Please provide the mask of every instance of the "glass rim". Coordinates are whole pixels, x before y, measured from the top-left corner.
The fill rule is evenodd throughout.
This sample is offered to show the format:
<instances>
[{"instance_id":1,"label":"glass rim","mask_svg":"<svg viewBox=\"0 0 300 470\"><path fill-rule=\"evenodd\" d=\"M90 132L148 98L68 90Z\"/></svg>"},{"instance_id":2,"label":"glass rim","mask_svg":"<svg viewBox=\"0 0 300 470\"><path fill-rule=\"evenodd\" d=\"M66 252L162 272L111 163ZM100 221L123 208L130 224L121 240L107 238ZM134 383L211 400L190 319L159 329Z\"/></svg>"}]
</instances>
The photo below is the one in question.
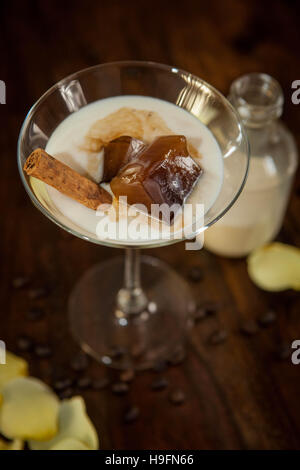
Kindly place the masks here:
<instances>
[{"instance_id":1,"label":"glass rim","mask_svg":"<svg viewBox=\"0 0 300 470\"><path fill-rule=\"evenodd\" d=\"M213 86L196 75L174 66L159 63L152 61L128 60L122 60L93 65L72 73L58 81L49 88L36 100L27 113L20 129L17 144L17 152L18 168L21 179L26 191L35 207L40 210L43 214L54 223L71 234L81 239L100 245L118 248L152 248L165 246L187 240L187 238L177 239L159 239L146 241L142 243L130 242L124 240L116 241L108 239L99 239L90 237L68 226L56 219L43 205L38 199L34 193L24 173L21 158L21 143L24 132L33 115L37 111L39 106L53 93L66 83L74 79L98 69L115 66L133 66L155 68L160 69L173 74L192 78L204 85L220 98L221 100L234 115L245 145L245 154L247 159L245 171L240 185L232 199L221 212L208 223L204 224L201 228L192 234L188 239L193 239L223 217L226 212L233 206L239 196L245 185L249 169L250 155L250 147L246 132L240 115L227 98Z\"/></svg>"}]
</instances>

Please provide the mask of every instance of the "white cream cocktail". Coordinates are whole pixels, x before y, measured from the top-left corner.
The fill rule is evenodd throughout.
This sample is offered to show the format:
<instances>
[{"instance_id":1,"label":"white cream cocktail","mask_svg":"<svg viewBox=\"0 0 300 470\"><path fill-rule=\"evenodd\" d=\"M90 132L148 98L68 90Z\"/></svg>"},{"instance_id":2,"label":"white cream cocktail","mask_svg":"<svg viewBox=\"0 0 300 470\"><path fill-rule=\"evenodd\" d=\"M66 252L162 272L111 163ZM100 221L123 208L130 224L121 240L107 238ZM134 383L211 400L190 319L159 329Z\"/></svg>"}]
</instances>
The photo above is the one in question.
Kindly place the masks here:
<instances>
[{"instance_id":1,"label":"white cream cocktail","mask_svg":"<svg viewBox=\"0 0 300 470\"><path fill-rule=\"evenodd\" d=\"M184 204L203 204L204 212L208 211L215 201L219 193L223 179L223 164L221 152L214 137L207 127L191 114L178 106L162 100L141 96L118 96L97 101L84 107L67 117L55 130L48 141L46 148L47 152L80 173L97 182L101 182L103 171L103 149L97 143L108 130L110 124L119 125L115 122L110 122L110 116L124 116L120 131L122 135L122 124L128 136L131 128L127 121L127 116L133 114L142 129L139 136L144 141L149 143L159 136L171 134L184 135L192 151L192 155L204 171ZM103 225L103 215L84 206L53 188L41 182L35 182L33 186L37 195L41 190L41 184L45 187L51 201L58 211L64 215L78 231L86 233L97 234L99 239L104 239L108 236L106 231L101 232ZM170 230L165 224L157 222L153 232L149 232L150 217L139 213L139 231L140 235L139 244L146 243L158 237L158 232ZM110 210L105 215L108 223L117 225L116 230L109 233L118 233L118 242L131 243L129 231L122 228L122 209L117 221ZM182 218L176 216L173 231L182 229ZM110 191L109 183L102 185ZM137 128L132 128L133 134ZM102 223L98 224L101 217Z\"/></svg>"}]
</instances>

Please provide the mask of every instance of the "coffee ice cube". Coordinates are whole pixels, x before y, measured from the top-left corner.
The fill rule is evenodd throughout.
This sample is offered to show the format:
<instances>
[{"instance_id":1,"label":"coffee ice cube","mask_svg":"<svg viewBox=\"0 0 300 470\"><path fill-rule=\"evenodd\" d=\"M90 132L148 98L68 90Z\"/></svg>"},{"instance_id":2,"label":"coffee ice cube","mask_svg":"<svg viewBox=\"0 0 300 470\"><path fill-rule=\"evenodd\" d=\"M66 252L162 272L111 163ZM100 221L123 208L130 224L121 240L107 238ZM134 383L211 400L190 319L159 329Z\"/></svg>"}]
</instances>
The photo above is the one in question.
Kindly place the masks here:
<instances>
[{"instance_id":1,"label":"coffee ice cube","mask_svg":"<svg viewBox=\"0 0 300 470\"><path fill-rule=\"evenodd\" d=\"M156 138L153 143L145 148L138 154L134 160L127 163L111 181L111 189L116 197L127 196L127 203L131 205L142 204L147 208L148 214L150 214L152 204L156 204L160 205L165 203L169 208L175 205L181 207L201 175L202 169L197 163L189 154L185 137L180 135L170 135ZM170 223L175 216L174 212L167 221L162 214L162 219Z\"/></svg>"},{"instance_id":2,"label":"coffee ice cube","mask_svg":"<svg viewBox=\"0 0 300 470\"><path fill-rule=\"evenodd\" d=\"M109 182L113 177L117 175L120 169L126 164L135 158L138 153L146 146L142 141L132 137L128 136L122 136L113 140L104 146L104 167L102 181L105 182Z\"/></svg>"}]
</instances>

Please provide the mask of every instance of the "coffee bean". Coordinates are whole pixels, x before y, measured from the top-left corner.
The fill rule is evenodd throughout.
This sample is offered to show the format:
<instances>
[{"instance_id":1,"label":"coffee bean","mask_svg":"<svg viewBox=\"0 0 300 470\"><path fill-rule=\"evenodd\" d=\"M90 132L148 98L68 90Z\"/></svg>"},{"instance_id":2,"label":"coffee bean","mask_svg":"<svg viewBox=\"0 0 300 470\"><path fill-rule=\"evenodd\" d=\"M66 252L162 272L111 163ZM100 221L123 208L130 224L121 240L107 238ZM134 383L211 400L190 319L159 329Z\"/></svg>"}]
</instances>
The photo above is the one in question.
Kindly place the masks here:
<instances>
[{"instance_id":1,"label":"coffee bean","mask_svg":"<svg viewBox=\"0 0 300 470\"><path fill-rule=\"evenodd\" d=\"M182 346L177 348L169 359L168 361L170 365L175 366L179 365L183 363L186 357L186 352L184 347Z\"/></svg>"},{"instance_id":2,"label":"coffee bean","mask_svg":"<svg viewBox=\"0 0 300 470\"><path fill-rule=\"evenodd\" d=\"M130 369L128 369L121 372L120 377L120 381L123 382L130 382L134 379L135 375L135 374L134 370Z\"/></svg>"},{"instance_id":3,"label":"coffee bean","mask_svg":"<svg viewBox=\"0 0 300 470\"><path fill-rule=\"evenodd\" d=\"M67 399L71 398L74 394L74 390L70 387L65 389L59 393L59 398L62 399Z\"/></svg>"},{"instance_id":4,"label":"coffee bean","mask_svg":"<svg viewBox=\"0 0 300 470\"><path fill-rule=\"evenodd\" d=\"M119 395L123 395L129 392L129 387L127 383L123 382L117 382L113 384L111 389L114 394Z\"/></svg>"},{"instance_id":5,"label":"coffee bean","mask_svg":"<svg viewBox=\"0 0 300 470\"><path fill-rule=\"evenodd\" d=\"M198 282L203 280L204 278L204 274L202 268L198 266L193 266L188 272L188 278L193 282Z\"/></svg>"},{"instance_id":6,"label":"coffee bean","mask_svg":"<svg viewBox=\"0 0 300 470\"><path fill-rule=\"evenodd\" d=\"M197 307L196 311L194 314L194 318L197 322L197 320L201 320L206 317L214 315L221 309L221 305L215 302L203 302L205 303L200 303Z\"/></svg>"},{"instance_id":7,"label":"coffee bean","mask_svg":"<svg viewBox=\"0 0 300 470\"><path fill-rule=\"evenodd\" d=\"M165 360L160 360L155 363L152 369L154 372L158 372L159 373L163 372L167 369L168 365L168 362Z\"/></svg>"},{"instance_id":8,"label":"coffee bean","mask_svg":"<svg viewBox=\"0 0 300 470\"><path fill-rule=\"evenodd\" d=\"M73 383L72 379L71 379L68 377L62 377L55 380L53 387L57 392L60 392L68 388L72 388L71 387Z\"/></svg>"},{"instance_id":9,"label":"coffee bean","mask_svg":"<svg viewBox=\"0 0 300 470\"><path fill-rule=\"evenodd\" d=\"M258 319L259 324L263 327L267 327L273 323L276 319L276 314L273 310L269 310L260 316Z\"/></svg>"},{"instance_id":10,"label":"coffee bean","mask_svg":"<svg viewBox=\"0 0 300 470\"><path fill-rule=\"evenodd\" d=\"M76 384L78 387L78 388L83 390L89 388L91 388L90 387L92 383L91 378L87 376L82 376L84 377L80 377L77 381Z\"/></svg>"},{"instance_id":11,"label":"coffee bean","mask_svg":"<svg viewBox=\"0 0 300 470\"><path fill-rule=\"evenodd\" d=\"M37 344L34 349L34 351L37 357L42 358L49 358L52 354L52 350L49 345L43 344Z\"/></svg>"},{"instance_id":12,"label":"coffee bean","mask_svg":"<svg viewBox=\"0 0 300 470\"><path fill-rule=\"evenodd\" d=\"M115 360L120 360L124 355L126 351L126 349L121 346L113 346L110 348L109 357Z\"/></svg>"},{"instance_id":13,"label":"coffee bean","mask_svg":"<svg viewBox=\"0 0 300 470\"><path fill-rule=\"evenodd\" d=\"M169 396L169 400L172 404L176 405L180 405L184 403L186 399L184 392L180 389L176 389L172 391Z\"/></svg>"},{"instance_id":14,"label":"coffee bean","mask_svg":"<svg viewBox=\"0 0 300 470\"><path fill-rule=\"evenodd\" d=\"M219 311L221 307L220 304L213 302L207 302L201 307L205 308L207 316L208 315L214 315Z\"/></svg>"},{"instance_id":15,"label":"coffee bean","mask_svg":"<svg viewBox=\"0 0 300 470\"><path fill-rule=\"evenodd\" d=\"M252 320L247 320L243 322L240 327L240 332L245 336L251 336L255 335L258 331L258 328L256 322Z\"/></svg>"},{"instance_id":16,"label":"coffee bean","mask_svg":"<svg viewBox=\"0 0 300 470\"><path fill-rule=\"evenodd\" d=\"M13 288L17 289L21 289L27 287L30 283L31 281L29 277L25 275L21 276L18 276L16 277L12 280L12 284Z\"/></svg>"},{"instance_id":17,"label":"coffee bean","mask_svg":"<svg viewBox=\"0 0 300 470\"><path fill-rule=\"evenodd\" d=\"M276 352L276 357L280 360L285 360L290 358L292 352L291 349L290 344L286 344L288 343L284 344L281 344Z\"/></svg>"},{"instance_id":18,"label":"coffee bean","mask_svg":"<svg viewBox=\"0 0 300 470\"><path fill-rule=\"evenodd\" d=\"M222 343L225 342L228 336L228 334L226 330L224 329L219 329L212 333L209 339L209 343L212 345L217 345Z\"/></svg>"},{"instance_id":19,"label":"coffee bean","mask_svg":"<svg viewBox=\"0 0 300 470\"><path fill-rule=\"evenodd\" d=\"M29 290L29 298L32 300L36 300L48 296L50 291L48 287L44 286L41 287L33 288Z\"/></svg>"},{"instance_id":20,"label":"coffee bean","mask_svg":"<svg viewBox=\"0 0 300 470\"><path fill-rule=\"evenodd\" d=\"M27 314L27 318L31 321L35 321L39 320L43 317L45 313L43 309L36 307L34 307L30 309Z\"/></svg>"},{"instance_id":21,"label":"coffee bean","mask_svg":"<svg viewBox=\"0 0 300 470\"><path fill-rule=\"evenodd\" d=\"M19 351L26 352L32 350L33 346L33 341L30 337L26 336L20 336L17 341L17 346L19 350Z\"/></svg>"},{"instance_id":22,"label":"coffee bean","mask_svg":"<svg viewBox=\"0 0 300 470\"><path fill-rule=\"evenodd\" d=\"M140 409L136 406L132 406L125 412L124 417L124 422L129 424L137 420L140 414Z\"/></svg>"},{"instance_id":23,"label":"coffee bean","mask_svg":"<svg viewBox=\"0 0 300 470\"><path fill-rule=\"evenodd\" d=\"M83 352L79 352L79 353L75 355L72 359L70 363L71 368L75 371L77 372L81 372L85 370L88 366L89 362L89 359L87 355Z\"/></svg>"},{"instance_id":24,"label":"coffee bean","mask_svg":"<svg viewBox=\"0 0 300 470\"><path fill-rule=\"evenodd\" d=\"M169 382L168 381L165 377L160 377L152 381L151 385L151 389L155 391L159 391L164 389L168 386Z\"/></svg>"},{"instance_id":25,"label":"coffee bean","mask_svg":"<svg viewBox=\"0 0 300 470\"><path fill-rule=\"evenodd\" d=\"M206 309L202 307L198 307L194 313L193 316L193 318L195 322L196 323L208 317L208 314Z\"/></svg>"},{"instance_id":26,"label":"coffee bean","mask_svg":"<svg viewBox=\"0 0 300 470\"><path fill-rule=\"evenodd\" d=\"M95 379L93 380L92 385L95 390L100 390L105 388L110 384L110 380L106 377L101 377L103 378Z\"/></svg>"}]
</instances>

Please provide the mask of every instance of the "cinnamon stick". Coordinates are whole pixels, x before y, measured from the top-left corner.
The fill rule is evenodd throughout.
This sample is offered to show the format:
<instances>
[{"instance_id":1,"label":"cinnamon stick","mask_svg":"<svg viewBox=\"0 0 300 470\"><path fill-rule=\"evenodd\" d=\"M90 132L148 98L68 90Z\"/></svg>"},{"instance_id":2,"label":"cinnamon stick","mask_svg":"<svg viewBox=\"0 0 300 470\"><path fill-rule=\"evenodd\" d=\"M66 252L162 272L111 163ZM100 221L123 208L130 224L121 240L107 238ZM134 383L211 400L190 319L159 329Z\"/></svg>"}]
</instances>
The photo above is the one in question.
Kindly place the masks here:
<instances>
[{"instance_id":1,"label":"cinnamon stick","mask_svg":"<svg viewBox=\"0 0 300 470\"><path fill-rule=\"evenodd\" d=\"M59 191L91 209L96 210L100 204L111 204L112 198L108 192L100 186L91 180L83 176L65 164L54 158L42 149L38 148L30 154L26 161L23 169L26 173L50 185Z\"/></svg>"}]
</instances>

